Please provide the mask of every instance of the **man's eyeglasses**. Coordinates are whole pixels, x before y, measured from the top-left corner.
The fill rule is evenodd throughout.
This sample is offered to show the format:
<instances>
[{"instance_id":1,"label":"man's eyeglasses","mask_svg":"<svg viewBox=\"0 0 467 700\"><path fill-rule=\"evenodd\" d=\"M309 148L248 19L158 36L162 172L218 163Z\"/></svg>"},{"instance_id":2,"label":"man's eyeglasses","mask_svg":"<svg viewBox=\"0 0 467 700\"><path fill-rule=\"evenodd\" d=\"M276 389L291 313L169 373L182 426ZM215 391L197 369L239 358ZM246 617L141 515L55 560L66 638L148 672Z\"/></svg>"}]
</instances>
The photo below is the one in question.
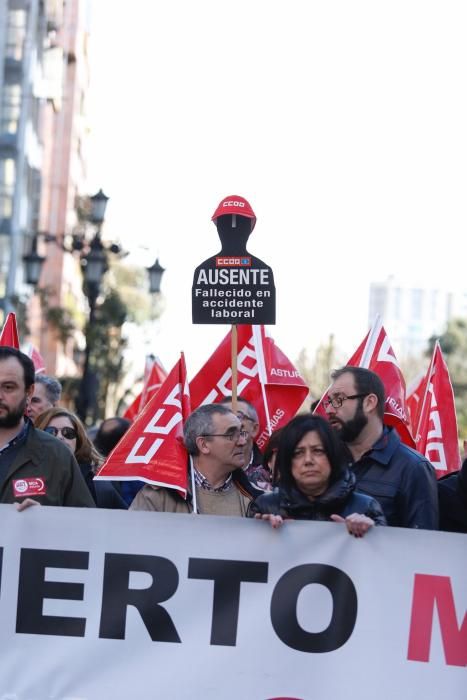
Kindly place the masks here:
<instances>
[{"instance_id":1,"label":"man's eyeglasses","mask_svg":"<svg viewBox=\"0 0 467 700\"><path fill-rule=\"evenodd\" d=\"M252 418L242 411L240 410L239 409L236 413L237 417L241 420L245 420L249 421L254 424L255 422L256 424L256 420Z\"/></svg>"},{"instance_id":2,"label":"man's eyeglasses","mask_svg":"<svg viewBox=\"0 0 467 700\"><path fill-rule=\"evenodd\" d=\"M54 426L48 426L43 430L57 438L59 431L65 439L71 440L77 438L77 433L75 429L71 427L58 428Z\"/></svg>"},{"instance_id":3,"label":"man's eyeglasses","mask_svg":"<svg viewBox=\"0 0 467 700\"><path fill-rule=\"evenodd\" d=\"M331 406L335 409L339 408L343 405L344 401L349 400L361 398L368 396L368 393L361 393L357 394L351 395L348 396L344 394L326 398L323 403L325 408Z\"/></svg>"},{"instance_id":4,"label":"man's eyeglasses","mask_svg":"<svg viewBox=\"0 0 467 700\"><path fill-rule=\"evenodd\" d=\"M249 434L247 431L237 428L230 430L225 433L221 434L204 434L199 437L223 437L232 442L237 441L241 438L246 440Z\"/></svg>"}]
</instances>

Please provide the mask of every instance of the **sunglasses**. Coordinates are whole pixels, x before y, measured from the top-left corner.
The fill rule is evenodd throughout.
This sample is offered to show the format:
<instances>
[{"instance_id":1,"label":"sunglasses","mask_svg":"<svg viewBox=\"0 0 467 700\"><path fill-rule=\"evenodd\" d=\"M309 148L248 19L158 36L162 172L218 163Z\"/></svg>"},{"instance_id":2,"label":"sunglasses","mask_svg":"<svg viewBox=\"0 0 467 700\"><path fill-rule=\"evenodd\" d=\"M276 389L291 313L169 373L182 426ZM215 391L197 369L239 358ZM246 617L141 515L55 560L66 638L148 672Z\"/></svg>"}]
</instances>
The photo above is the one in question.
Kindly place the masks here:
<instances>
[{"instance_id":1,"label":"sunglasses","mask_svg":"<svg viewBox=\"0 0 467 700\"><path fill-rule=\"evenodd\" d=\"M46 432L56 437L60 432L65 439L72 440L77 438L77 433L74 428L70 427L57 428L53 426L49 426L44 429L45 433Z\"/></svg>"}]
</instances>

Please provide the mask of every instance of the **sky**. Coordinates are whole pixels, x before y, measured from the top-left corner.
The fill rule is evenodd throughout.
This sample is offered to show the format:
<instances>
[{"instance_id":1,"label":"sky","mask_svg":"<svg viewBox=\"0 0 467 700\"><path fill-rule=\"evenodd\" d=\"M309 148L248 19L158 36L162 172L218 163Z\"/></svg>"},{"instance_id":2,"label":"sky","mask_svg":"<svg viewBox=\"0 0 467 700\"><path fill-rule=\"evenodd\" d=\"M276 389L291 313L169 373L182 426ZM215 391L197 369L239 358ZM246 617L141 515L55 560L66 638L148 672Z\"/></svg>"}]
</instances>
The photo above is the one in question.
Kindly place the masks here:
<instances>
[{"instance_id":1,"label":"sky","mask_svg":"<svg viewBox=\"0 0 467 700\"><path fill-rule=\"evenodd\" d=\"M467 59L467 6L464 1L287 0L238 0L234 3L223 0L91 0L91 91L89 101L89 192L102 188L110 196L105 227L107 237L120 239L135 263L149 265L158 256L166 270L162 285L164 311L146 343L169 369L184 350L189 374L193 375L229 330L229 325L191 325L191 288L194 268L219 250L219 240L211 216L221 199L235 193L248 199L258 219L248 243L249 252L265 261L274 271L277 300L277 323L268 329L280 347L294 361L303 347L311 355L332 334L345 356L352 353L367 331L369 285L394 275L404 283L435 288L466 287L467 93L465 86ZM140 353L141 339L134 335Z\"/></svg>"}]
</instances>

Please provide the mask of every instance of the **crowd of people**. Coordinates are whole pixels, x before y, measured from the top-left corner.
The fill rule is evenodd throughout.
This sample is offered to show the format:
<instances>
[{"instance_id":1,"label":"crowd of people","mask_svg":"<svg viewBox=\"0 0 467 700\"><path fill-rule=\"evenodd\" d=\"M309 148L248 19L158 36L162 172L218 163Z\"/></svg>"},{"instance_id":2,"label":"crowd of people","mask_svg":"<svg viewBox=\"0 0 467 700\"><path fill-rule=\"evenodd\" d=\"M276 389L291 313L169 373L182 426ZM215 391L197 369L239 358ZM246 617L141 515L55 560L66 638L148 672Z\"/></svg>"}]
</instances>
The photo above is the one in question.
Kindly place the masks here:
<instances>
[{"instance_id":1,"label":"crowd of people","mask_svg":"<svg viewBox=\"0 0 467 700\"><path fill-rule=\"evenodd\" d=\"M383 424L385 397L383 384L376 374L364 368L346 366L334 372L325 401L326 418L310 413L299 414L273 434L262 454L255 441L260 425L255 407L240 396L233 404L231 396L218 403L200 406L192 412L184 424L184 440L192 477L186 499L173 489L145 484L139 481L117 482L94 480L97 469L129 428L131 422L119 417L108 418L91 434L75 414L59 405L62 389L56 378L35 374L32 361L19 350L4 346L0 348L0 503L15 503L19 511L36 504L240 516L266 520L276 529L288 519L331 521L342 524L352 536L361 537L374 526L393 526L467 533L467 458L459 471L437 481L433 467L425 457L402 443L396 429Z\"/></svg>"}]
</instances>

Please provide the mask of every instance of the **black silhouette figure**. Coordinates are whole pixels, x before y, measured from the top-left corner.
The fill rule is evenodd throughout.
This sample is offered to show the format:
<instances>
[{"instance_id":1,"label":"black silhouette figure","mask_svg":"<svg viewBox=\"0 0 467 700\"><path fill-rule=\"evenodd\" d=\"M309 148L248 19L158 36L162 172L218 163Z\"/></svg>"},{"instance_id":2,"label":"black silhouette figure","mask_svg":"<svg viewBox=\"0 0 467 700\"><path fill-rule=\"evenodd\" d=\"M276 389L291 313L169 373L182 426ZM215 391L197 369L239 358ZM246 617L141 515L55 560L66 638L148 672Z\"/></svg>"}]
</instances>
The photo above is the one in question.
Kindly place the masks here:
<instances>
[{"instance_id":1,"label":"black silhouette figure","mask_svg":"<svg viewBox=\"0 0 467 700\"><path fill-rule=\"evenodd\" d=\"M271 325L275 323L275 287L272 269L261 260L248 252L246 244L256 222L256 218L251 207L244 198L235 195L226 198L220 203L213 217L222 246L220 252L205 261L195 269L192 291L192 323L229 324L267 324Z\"/></svg>"}]
</instances>

